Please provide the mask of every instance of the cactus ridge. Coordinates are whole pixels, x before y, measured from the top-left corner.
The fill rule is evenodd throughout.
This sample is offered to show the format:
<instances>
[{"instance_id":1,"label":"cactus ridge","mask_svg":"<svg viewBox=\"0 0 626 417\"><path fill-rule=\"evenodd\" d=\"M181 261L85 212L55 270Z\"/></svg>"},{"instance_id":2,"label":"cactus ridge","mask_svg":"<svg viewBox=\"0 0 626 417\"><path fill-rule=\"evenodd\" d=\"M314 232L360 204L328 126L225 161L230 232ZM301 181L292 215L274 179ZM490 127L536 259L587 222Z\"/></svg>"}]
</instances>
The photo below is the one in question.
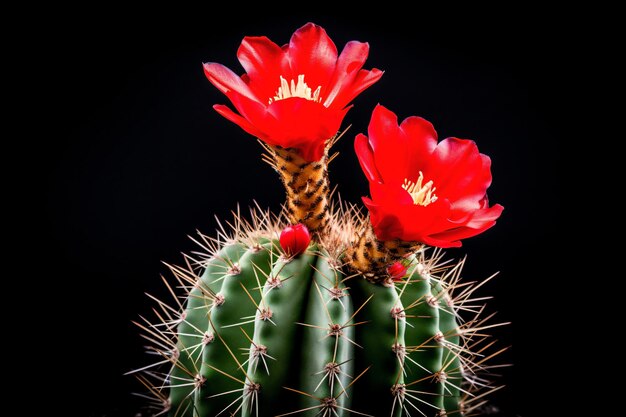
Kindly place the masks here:
<instances>
[{"instance_id":1,"label":"cactus ridge","mask_svg":"<svg viewBox=\"0 0 626 417\"><path fill-rule=\"evenodd\" d=\"M353 244L367 227L365 216L353 205L337 203L327 210L328 233L320 234L302 255L288 257L277 242L279 231L293 220L288 209L278 216L255 206L247 220L237 209L232 221L220 226L215 239L201 234L193 239L201 249L184 257L184 266L167 265L172 277L164 280L173 301L156 300L153 319L142 318L137 322L150 346L147 351L160 359L133 372L148 391L153 414L186 417L238 416L247 417L284 416L413 416L474 415L484 404L487 393L502 388L492 383L494 367L487 362L505 349L496 350L496 341L485 333L491 326L492 315L485 315L484 299L474 293L483 284L459 283L465 259L455 263L445 259L441 250L421 249L401 259L408 265L407 276L395 282L388 277L367 280L346 265Z\"/></svg>"}]
</instances>

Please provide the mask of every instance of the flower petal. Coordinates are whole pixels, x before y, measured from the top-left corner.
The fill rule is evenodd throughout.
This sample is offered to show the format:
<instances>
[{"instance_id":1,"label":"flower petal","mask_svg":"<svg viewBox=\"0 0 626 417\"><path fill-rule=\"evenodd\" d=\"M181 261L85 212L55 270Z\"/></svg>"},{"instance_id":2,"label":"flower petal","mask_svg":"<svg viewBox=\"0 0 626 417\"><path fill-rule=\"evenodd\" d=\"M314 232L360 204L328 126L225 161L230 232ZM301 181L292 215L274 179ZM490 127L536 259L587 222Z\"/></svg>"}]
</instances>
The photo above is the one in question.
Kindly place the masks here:
<instances>
[{"instance_id":1,"label":"flower petal","mask_svg":"<svg viewBox=\"0 0 626 417\"><path fill-rule=\"evenodd\" d=\"M291 79L296 79L298 75L305 74L305 81L313 91L319 86L323 86L327 85L333 74L337 60L337 48L326 32L323 28L312 23L308 23L293 34L289 43L288 50L288 54L291 70Z\"/></svg>"},{"instance_id":2,"label":"flower petal","mask_svg":"<svg viewBox=\"0 0 626 417\"><path fill-rule=\"evenodd\" d=\"M324 105L339 108L343 107L353 100L356 96L381 78L383 72L376 69L369 71L365 70L361 70L368 56L369 50L369 44L356 41L352 41L347 43L338 58L333 76L323 93Z\"/></svg>"},{"instance_id":3,"label":"flower petal","mask_svg":"<svg viewBox=\"0 0 626 417\"><path fill-rule=\"evenodd\" d=\"M366 135L358 134L355 139L354 145L357 156L362 169L369 181L382 182L382 179L376 167L374 159L374 155Z\"/></svg>"},{"instance_id":4,"label":"flower petal","mask_svg":"<svg viewBox=\"0 0 626 417\"><path fill-rule=\"evenodd\" d=\"M214 105L213 108L221 115L227 119L241 127L245 131L250 134L259 138L263 138L265 135L258 129L253 125L246 119L240 115L235 113L228 107L224 105Z\"/></svg>"},{"instance_id":5,"label":"flower petal","mask_svg":"<svg viewBox=\"0 0 626 417\"><path fill-rule=\"evenodd\" d=\"M428 164L424 171L425 178L434 181L434 185L437 189L436 194L444 196L452 201L456 200L460 197L467 194L466 188L472 183L477 174L482 171L483 160L474 141L455 138L447 138L439 143L429 159ZM482 190L483 195L487 187Z\"/></svg>"},{"instance_id":6,"label":"flower petal","mask_svg":"<svg viewBox=\"0 0 626 417\"><path fill-rule=\"evenodd\" d=\"M400 130L405 137L407 158L406 160L408 165L405 170L416 176L422 170L426 162L437 146L437 134L432 124L428 121L420 117L412 116L405 119L400 126ZM418 179L416 178L409 178L412 180Z\"/></svg>"},{"instance_id":7,"label":"flower petal","mask_svg":"<svg viewBox=\"0 0 626 417\"><path fill-rule=\"evenodd\" d=\"M351 83L358 72L364 64L369 53L369 44L356 41L352 41L347 43L339 56L337 60L335 69L332 78L326 87L325 92L325 100L324 104L328 106L333 102L343 87Z\"/></svg>"},{"instance_id":8,"label":"flower petal","mask_svg":"<svg viewBox=\"0 0 626 417\"><path fill-rule=\"evenodd\" d=\"M242 42L237 52L237 56L241 64L246 71L249 81L249 86L259 97L268 99L274 96L280 84L280 77L292 77L287 55L279 46L264 36L262 37L245 37Z\"/></svg>"},{"instance_id":9,"label":"flower petal","mask_svg":"<svg viewBox=\"0 0 626 417\"><path fill-rule=\"evenodd\" d=\"M458 240L441 239L433 236L424 236L422 240L422 244L423 243L430 246L442 248L457 248L462 246L462 243Z\"/></svg>"},{"instance_id":10,"label":"flower petal","mask_svg":"<svg viewBox=\"0 0 626 417\"><path fill-rule=\"evenodd\" d=\"M244 96L232 91L226 94L242 117L246 119L249 123L262 133L257 137L271 145L280 145L280 138L276 138L276 132L280 132L280 125L274 116L269 112L267 107L255 100L251 100Z\"/></svg>"},{"instance_id":11,"label":"flower petal","mask_svg":"<svg viewBox=\"0 0 626 417\"><path fill-rule=\"evenodd\" d=\"M483 202L486 192L492 181L491 170L491 159L487 156L480 153L481 167L474 172L472 180L462 189L458 188L454 189L446 190L447 194L453 200L453 206L454 210L458 210L469 211L484 208Z\"/></svg>"},{"instance_id":12,"label":"flower petal","mask_svg":"<svg viewBox=\"0 0 626 417\"><path fill-rule=\"evenodd\" d=\"M453 240L459 240L475 236L494 226L497 220L503 211L503 207L500 205L494 205L493 207L475 212L474 216L470 222L463 226L455 228L439 233L433 234L432 237L436 239Z\"/></svg>"},{"instance_id":13,"label":"flower petal","mask_svg":"<svg viewBox=\"0 0 626 417\"><path fill-rule=\"evenodd\" d=\"M352 101L359 94L379 80L385 72L378 69L374 68L371 70L360 70L356 75L352 83L350 84L344 84L343 88L338 95L330 105L337 107L343 106Z\"/></svg>"},{"instance_id":14,"label":"flower petal","mask_svg":"<svg viewBox=\"0 0 626 417\"><path fill-rule=\"evenodd\" d=\"M405 150L406 144L398 126L397 116L392 112L380 104L375 107L368 127L369 141L373 151L377 169L385 183L394 184L402 184L407 175L406 171L408 160Z\"/></svg>"},{"instance_id":15,"label":"flower petal","mask_svg":"<svg viewBox=\"0 0 626 417\"><path fill-rule=\"evenodd\" d=\"M377 238L382 241L391 240L395 239L403 234L403 229L401 220L396 216L391 213L384 207L373 202L370 198L362 197L364 204L369 210L371 223Z\"/></svg>"},{"instance_id":16,"label":"flower petal","mask_svg":"<svg viewBox=\"0 0 626 417\"><path fill-rule=\"evenodd\" d=\"M414 207L413 201L409 193L400 186L394 184L390 185L385 183L375 182L370 182L370 192L374 201L383 203L391 206L395 205L400 206L405 205L410 207Z\"/></svg>"},{"instance_id":17,"label":"flower petal","mask_svg":"<svg viewBox=\"0 0 626 417\"><path fill-rule=\"evenodd\" d=\"M205 74L209 81L220 90L223 94L233 91L252 100L258 101L258 99L243 80L228 68L220 64L214 63L205 63L203 65Z\"/></svg>"},{"instance_id":18,"label":"flower petal","mask_svg":"<svg viewBox=\"0 0 626 417\"><path fill-rule=\"evenodd\" d=\"M329 109L319 103L301 98L292 98L276 101L267 107L258 102L230 91L227 95L240 114L262 133L258 137L271 145L298 148L302 156L309 161L315 161L321 159L327 141L337 133L342 121L350 107L338 111Z\"/></svg>"},{"instance_id":19,"label":"flower petal","mask_svg":"<svg viewBox=\"0 0 626 417\"><path fill-rule=\"evenodd\" d=\"M504 209L503 205L497 204L492 207L475 211L471 219L467 224L467 227L474 228L482 228L489 223L489 227L493 226L502 213Z\"/></svg>"},{"instance_id":20,"label":"flower petal","mask_svg":"<svg viewBox=\"0 0 626 417\"><path fill-rule=\"evenodd\" d=\"M277 122L277 126L271 134L274 140L284 147L294 147L299 149L303 157L308 161L316 161L322 157L327 141L337 133L342 121L350 107L338 111L329 109L319 103L301 98L291 98L274 102L267 108Z\"/></svg>"},{"instance_id":21,"label":"flower petal","mask_svg":"<svg viewBox=\"0 0 626 417\"><path fill-rule=\"evenodd\" d=\"M414 241L423 241L424 237L431 233L432 230L445 230L449 223L447 219L450 209L450 204L446 199L441 199L427 206L413 205L401 205L400 208L403 221L404 231L403 240Z\"/></svg>"},{"instance_id":22,"label":"flower petal","mask_svg":"<svg viewBox=\"0 0 626 417\"><path fill-rule=\"evenodd\" d=\"M275 129L276 120L270 113L264 104L233 91L226 94L242 117L246 118L251 124L256 126L260 131L268 132Z\"/></svg>"},{"instance_id":23,"label":"flower petal","mask_svg":"<svg viewBox=\"0 0 626 417\"><path fill-rule=\"evenodd\" d=\"M372 197L369 208L375 233L379 240L401 239L407 241L422 241L423 237L434 227L436 231L447 225L446 218L451 206L447 200L441 200L427 206L415 205L409 194L399 186L382 184L375 182L370 182L370 190ZM372 216L371 206L376 206L376 214ZM386 227L392 227L393 230L386 230ZM393 218L393 222L384 218Z\"/></svg>"}]
</instances>

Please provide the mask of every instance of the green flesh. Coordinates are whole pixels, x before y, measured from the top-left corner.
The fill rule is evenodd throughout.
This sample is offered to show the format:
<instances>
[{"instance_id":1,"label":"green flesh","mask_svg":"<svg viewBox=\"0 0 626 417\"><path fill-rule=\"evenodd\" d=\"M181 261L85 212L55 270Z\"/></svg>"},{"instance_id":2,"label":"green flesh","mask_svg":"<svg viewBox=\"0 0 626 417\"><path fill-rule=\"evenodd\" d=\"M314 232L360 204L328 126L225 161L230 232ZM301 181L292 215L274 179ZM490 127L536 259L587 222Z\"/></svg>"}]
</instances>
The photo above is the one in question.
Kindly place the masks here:
<instances>
[{"instance_id":1,"label":"green flesh","mask_svg":"<svg viewBox=\"0 0 626 417\"><path fill-rule=\"evenodd\" d=\"M358 276L346 278L345 271L334 267L330 256L313 245L305 253L290 260L281 257L278 242L266 240L254 249L238 244L226 246L209 262L200 280L201 285L190 292L185 309L185 320L178 325L178 347L181 353L170 377L170 417L212 417L216 416L261 417L282 415L344 417L364 414L383 417L400 417L408 414L434 416L443 408L451 415L459 415L460 364L449 344L459 344L458 326L441 284L428 276L419 274L414 261L409 269L409 278L393 287L372 284ZM446 386L436 377L442 369L447 375ZM446 337L443 345L434 338L439 331ZM213 303L216 294L224 299L222 303ZM190 384L195 376L196 384Z\"/></svg>"}]
</instances>

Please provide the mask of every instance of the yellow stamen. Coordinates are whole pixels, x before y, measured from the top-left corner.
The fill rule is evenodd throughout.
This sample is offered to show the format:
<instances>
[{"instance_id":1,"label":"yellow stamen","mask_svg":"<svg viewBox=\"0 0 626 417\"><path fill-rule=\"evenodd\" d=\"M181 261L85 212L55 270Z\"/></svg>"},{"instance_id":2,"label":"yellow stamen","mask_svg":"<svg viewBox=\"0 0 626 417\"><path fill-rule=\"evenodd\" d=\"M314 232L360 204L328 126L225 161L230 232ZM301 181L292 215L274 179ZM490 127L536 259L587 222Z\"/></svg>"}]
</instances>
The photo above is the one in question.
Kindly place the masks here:
<instances>
[{"instance_id":1,"label":"yellow stamen","mask_svg":"<svg viewBox=\"0 0 626 417\"><path fill-rule=\"evenodd\" d=\"M424 176L420 170L419 177L416 183L414 183L406 178L402 187L408 192L412 198L415 205L426 206L436 201L438 197L434 193L436 189L433 185L433 181L432 180L423 185Z\"/></svg>"},{"instance_id":2,"label":"yellow stamen","mask_svg":"<svg viewBox=\"0 0 626 417\"><path fill-rule=\"evenodd\" d=\"M304 81L304 74L298 75L298 80L297 85L293 79L289 82L280 75L280 80L281 84L274 97L269 99L269 105L273 102L293 97L297 97L316 102L321 102L320 91L321 93L321 86L318 86L316 90L313 92Z\"/></svg>"}]
</instances>

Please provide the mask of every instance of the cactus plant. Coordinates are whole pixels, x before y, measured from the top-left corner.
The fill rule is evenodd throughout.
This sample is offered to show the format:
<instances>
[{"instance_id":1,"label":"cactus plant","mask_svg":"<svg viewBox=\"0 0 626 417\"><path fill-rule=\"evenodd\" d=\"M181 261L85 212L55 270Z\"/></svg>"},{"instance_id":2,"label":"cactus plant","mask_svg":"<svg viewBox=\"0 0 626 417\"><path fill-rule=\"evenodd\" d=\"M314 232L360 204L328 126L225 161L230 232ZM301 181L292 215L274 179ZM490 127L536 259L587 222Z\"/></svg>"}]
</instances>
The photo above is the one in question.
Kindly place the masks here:
<instances>
[{"instance_id":1,"label":"cactus plant","mask_svg":"<svg viewBox=\"0 0 626 417\"><path fill-rule=\"evenodd\" d=\"M394 140L389 127L397 125L386 109L376 108L370 126L370 139L360 134L355 143L374 198L364 200L371 214L367 216L356 206L331 197L328 176L329 150L340 136L311 135L304 141L283 142L222 106L216 110L264 140L265 158L279 175L286 189L287 201L280 215L254 207L248 219L239 213L213 238L200 234L196 241L203 249L200 254L186 257L185 267L169 265L174 280L165 280L174 302L157 301L156 322L143 319L138 324L160 360L139 370L138 377L151 394L157 414L181 417L241 416L246 417L285 416L420 416L470 415L483 404L486 393L500 388L491 384L487 360L499 353L485 330L492 326L482 315L484 308L473 292L483 284L460 283L463 262L445 261L441 249L425 247L425 243L440 247L456 246L460 239L479 233L494 224L502 208L487 206L485 192L491 179L487 158L461 139L441 144L456 163L478 160L463 176L466 195L449 184L440 187L447 204L436 205L435 184L422 181L428 171L401 175L404 179L392 193L375 187L394 187L387 154L379 155L381 135L390 143ZM329 63L340 75L328 71L333 89L321 85L313 94L306 84L287 83L281 74L281 86L267 102L270 107L280 101L297 100L322 106L323 93L332 94L341 105L333 111L343 118L343 107L355 94L343 94L340 87L347 76L357 94L379 78L379 73L349 67L347 61L363 62L367 54L365 44L351 43L337 59L336 48ZM259 88L259 62L264 60L261 52L275 49L267 38L245 38L239 57L250 75L243 85L217 64L205 64L208 78L238 106L247 106L253 87ZM334 45L320 27L310 24L296 32L288 48L276 49L285 53L308 48L332 56ZM447 162L447 156L436 158L437 141L426 121L409 120L395 128L426 150L420 158ZM415 232L407 213L428 208L446 219L433 218L437 226ZM395 203L390 196L399 189L410 203ZM404 205L402 214L389 214L394 205ZM463 201L463 210L455 205L454 197ZM455 153L454 146L463 147L463 153ZM463 220L452 218L461 211ZM388 126L378 130L376 123Z\"/></svg>"}]
</instances>

